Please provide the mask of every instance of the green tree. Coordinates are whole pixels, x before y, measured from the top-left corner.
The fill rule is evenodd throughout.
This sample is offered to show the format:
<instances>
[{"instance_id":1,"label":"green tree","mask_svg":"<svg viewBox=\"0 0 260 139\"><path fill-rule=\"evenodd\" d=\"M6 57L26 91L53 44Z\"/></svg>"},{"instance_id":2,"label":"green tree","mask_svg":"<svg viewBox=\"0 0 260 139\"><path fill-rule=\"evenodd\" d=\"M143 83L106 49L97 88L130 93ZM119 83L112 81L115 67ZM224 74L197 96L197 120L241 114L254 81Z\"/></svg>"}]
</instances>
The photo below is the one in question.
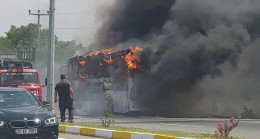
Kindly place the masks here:
<instances>
[{"instance_id":1,"label":"green tree","mask_svg":"<svg viewBox=\"0 0 260 139\"><path fill-rule=\"evenodd\" d=\"M22 47L26 48L31 47L35 47L37 44L37 39L39 31L39 25L35 24L30 24L26 26L22 26L18 28L12 25L9 31L7 32L6 33L6 37L1 37L0 41L0 48L5 49L17 49L18 47Z\"/></svg>"},{"instance_id":2,"label":"green tree","mask_svg":"<svg viewBox=\"0 0 260 139\"><path fill-rule=\"evenodd\" d=\"M36 61L47 60L48 55L48 39L49 33L48 35L49 30L47 29L38 29L41 27L37 24L32 24L32 23L25 26L18 27L14 26L11 26L10 30L6 33L6 37L0 37L0 50L13 50L19 48L30 48L35 47L36 49ZM60 62L60 61L64 61L69 58L73 56L77 50L83 51L82 50L83 48L81 43L77 44L76 40L68 41L64 41L59 39L58 36L55 36L55 61Z\"/></svg>"}]
</instances>

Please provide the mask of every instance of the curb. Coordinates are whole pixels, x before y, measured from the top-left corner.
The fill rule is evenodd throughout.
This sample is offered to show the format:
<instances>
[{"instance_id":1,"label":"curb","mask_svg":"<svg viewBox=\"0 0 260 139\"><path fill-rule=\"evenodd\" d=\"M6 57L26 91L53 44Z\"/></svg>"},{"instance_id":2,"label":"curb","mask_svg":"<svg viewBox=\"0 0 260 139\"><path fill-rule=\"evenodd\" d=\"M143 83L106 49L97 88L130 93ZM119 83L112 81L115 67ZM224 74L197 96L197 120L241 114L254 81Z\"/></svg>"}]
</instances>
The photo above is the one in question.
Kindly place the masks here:
<instances>
[{"instance_id":1,"label":"curb","mask_svg":"<svg viewBox=\"0 0 260 139\"><path fill-rule=\"evenodd\" d=\"M116 139L193 139L191 138L179 137L162 135L156 134L140 133L136 132L122 131L111 130L103 129L92 128L86 127L77 126L73 126L59 125L59 131L60 133L79 134L85 136L101 137L105 138Z\"/></svg>"}]
</instances>

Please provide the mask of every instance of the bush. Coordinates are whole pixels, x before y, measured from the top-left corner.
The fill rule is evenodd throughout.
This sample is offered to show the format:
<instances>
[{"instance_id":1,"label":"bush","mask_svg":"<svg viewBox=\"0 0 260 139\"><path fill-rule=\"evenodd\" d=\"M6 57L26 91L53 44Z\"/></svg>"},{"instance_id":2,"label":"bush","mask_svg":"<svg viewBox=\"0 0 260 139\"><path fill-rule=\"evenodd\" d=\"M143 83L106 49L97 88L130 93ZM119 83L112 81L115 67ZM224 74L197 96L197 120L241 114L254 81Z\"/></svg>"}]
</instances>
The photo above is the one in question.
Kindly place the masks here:
<instances>
[{"instance_id":1,"label":"bush","mask_svg":"<svg viewBox=\"0 0 260 139\"><path fill-rule=\"evenodd\" d=\"M216 128L217 128L218 131L215 131L215 134L212 135L212 137L222 138L226 138L230 135L229 134L231 131L232 130L236 127L238 126L239 120L241 119L241 115L240 117L239 115L237 120L234 119L234 117L231 117L229 121L230 121L230 125L229 126L227 121L224 122L224 124L220 123L218 124Z\"/></svg>"},{"instance_id":2,"label":"bush","mask_svg":"<svg viewBox=\"0 0 260 139\"><path fill-rule=\"evenodd\" d=\"M114 105L113 100L110 94L106 92L101 93L105 96L107 104L106 102L106 106L104 110L104 118L105 119L101 118L101 124L103 127L107 127L111 126L114 122L114 116L111 111L112 109L113 103Z\"/></svg>"}]
</instances>

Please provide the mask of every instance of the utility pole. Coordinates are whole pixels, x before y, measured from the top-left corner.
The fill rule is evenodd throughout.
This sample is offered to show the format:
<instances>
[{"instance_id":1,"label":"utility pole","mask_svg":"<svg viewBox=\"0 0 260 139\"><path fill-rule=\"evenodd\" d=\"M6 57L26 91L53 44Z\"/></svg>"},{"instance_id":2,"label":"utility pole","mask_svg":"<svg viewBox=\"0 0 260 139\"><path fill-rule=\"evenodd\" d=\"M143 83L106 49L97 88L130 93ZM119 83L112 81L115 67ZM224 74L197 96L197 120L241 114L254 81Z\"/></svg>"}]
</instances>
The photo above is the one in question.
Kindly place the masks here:
<instances>
[{"instance_id":1,"label":"utility pole","mask_svg":"<svg viewBox=\"0 0 260 139\"><path fill-rule=\"evenodd\" d=\"M38 12L39 13L31 13L31 10L29 10L29 15L34 15L38 16L38 20L37 24L40 25L40 16L46 16L50 14L41 14L39 9Z\"/></svg>"},{"instance_id":2,"label":"utility pole","mask_svg":"<svg viewBox=\"0 0 260 139\"><path fill-rule=\"evenodd\" d=\"M41 14L39 9L38 12L39 13L31 13L31 10L29 10L29 15L34 15L38 16L38 23L37 24L39 25L39 29L38 32L39 30L38 37L38 48L41 49L40 42L40 16L46 16L50 14L46 13L48 14Z\"/></svg>"},{"instance_id":3,"label":"utility pole","mask_svg":"<svg viewBox=\"0 0 260 139\"><path fill-rule=\"evenodd\" d=\"M50 108L53 109L54 107L54 98L53 100L54 92L53 94L54 88L54 60L55 42L54 26L55 4L55 0L50 0L49 18L49 36L48 53L48 60L47 77L48 84L47 87L47 100L50 104Z\"/></svg>"}]
</instances>

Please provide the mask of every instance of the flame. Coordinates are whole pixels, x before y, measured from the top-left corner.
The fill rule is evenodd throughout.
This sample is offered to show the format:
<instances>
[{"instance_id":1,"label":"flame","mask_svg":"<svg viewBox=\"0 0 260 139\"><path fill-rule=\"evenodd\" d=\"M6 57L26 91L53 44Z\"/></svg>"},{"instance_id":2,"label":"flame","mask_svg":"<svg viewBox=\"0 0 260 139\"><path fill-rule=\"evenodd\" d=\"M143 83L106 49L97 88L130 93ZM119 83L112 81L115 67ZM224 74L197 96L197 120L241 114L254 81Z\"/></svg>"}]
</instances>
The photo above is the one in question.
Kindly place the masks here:
<instances>
[{"instance_id":1,"label":"flame","mask_svg":"<svg viewBox=\"0 0 260 139\"><path fill-rule=\"evenodd\" d=\"M88 68L92 68L90 67L86 67L85 64L87 63L96 62L100 62L98 63L100 67L104 66L105 62L108 64L112 64L113 62L117 62L119 63L114 65L122 64L120 65L128 68L127 69L123 68L125 70L122 72L126 73L122 76L128 75L130 70L141 70L141 68L140 64L141 60L138 54L141 50L137 45L135 48L129 47L130 52L126 51L122 51L124 52L128 52L127 54L123 53L118 53L119 54L118 56L116 52L115 54L115 58L113 60L112 55L112 53L115 52L116 49L115 48L109 49L103 49L98 51L94 51L90 53L89 52L89 56L98 55L102 53L108 55L110 59L106 59L102 56L97 59L101 61L98 61L91 58L90 59L86 59L83 57L79 57L78 55L77 60L78 62L81 67L79 69L78 76L80 79L93 78L97 75L93 75L86 72ZM120 62L123 61L123 63ZM107 69L102 69L105 70ZM104 68L106 68L105 66ZM101 58L102 57L104 58Z\"/></svg>"},{"instance_id":2,"label":"flame","mask_svg":"<svg viewBox=\"0 0 260 139\"><path fill-rule=\"evenodd\" d=\"M88 78L88 75L83 75L79 74L79 77L82 79Z\"/></svg>"},{"instance_id":3,"label":"flame","mask_svg":"<svg viewBox=\"0 0 260 139\"><path fill-rule=\"evenodd\" d=\"M79 64L82 66L84 66L86 62L87 61L79 61Z\"/></svg>"},{"instance_id":4,"label":"flame","mask_svg":"<svg viewBox=\"0 0 260 139\"><path fill-rule=\"evenodd\" d=\"M103 58L103 59L106 63L111 64L114 62L114 59L111 58L111 55L109 55L109 60L107 60Z\"/></svg>"},{"instance_id":5,"label":"flame","mask_svg":"<svg viewBox=\"0 0 260 139\"><path fill-rule=\"evenodd\" d=\"M137 68L137 63L141 62L141 60L139 56L138 57L138 53L141 49L137 46L134 48L130 47L130 51L125 57L125 62L128 68L128 70L133 69L137 69L138 67Z\"/></svg>"},{"instance_id":6,"label":"flame","mask_svg":"<svg viewBox=\"0 0 260 139\"><path fill-rule=\"evenodd\" d=\"M114 52L114 50L112 49L103 49L95 51L89 53L89 56L101 54L99 53L105 53L110 54Z\"/></svg>"}]
</instances>

